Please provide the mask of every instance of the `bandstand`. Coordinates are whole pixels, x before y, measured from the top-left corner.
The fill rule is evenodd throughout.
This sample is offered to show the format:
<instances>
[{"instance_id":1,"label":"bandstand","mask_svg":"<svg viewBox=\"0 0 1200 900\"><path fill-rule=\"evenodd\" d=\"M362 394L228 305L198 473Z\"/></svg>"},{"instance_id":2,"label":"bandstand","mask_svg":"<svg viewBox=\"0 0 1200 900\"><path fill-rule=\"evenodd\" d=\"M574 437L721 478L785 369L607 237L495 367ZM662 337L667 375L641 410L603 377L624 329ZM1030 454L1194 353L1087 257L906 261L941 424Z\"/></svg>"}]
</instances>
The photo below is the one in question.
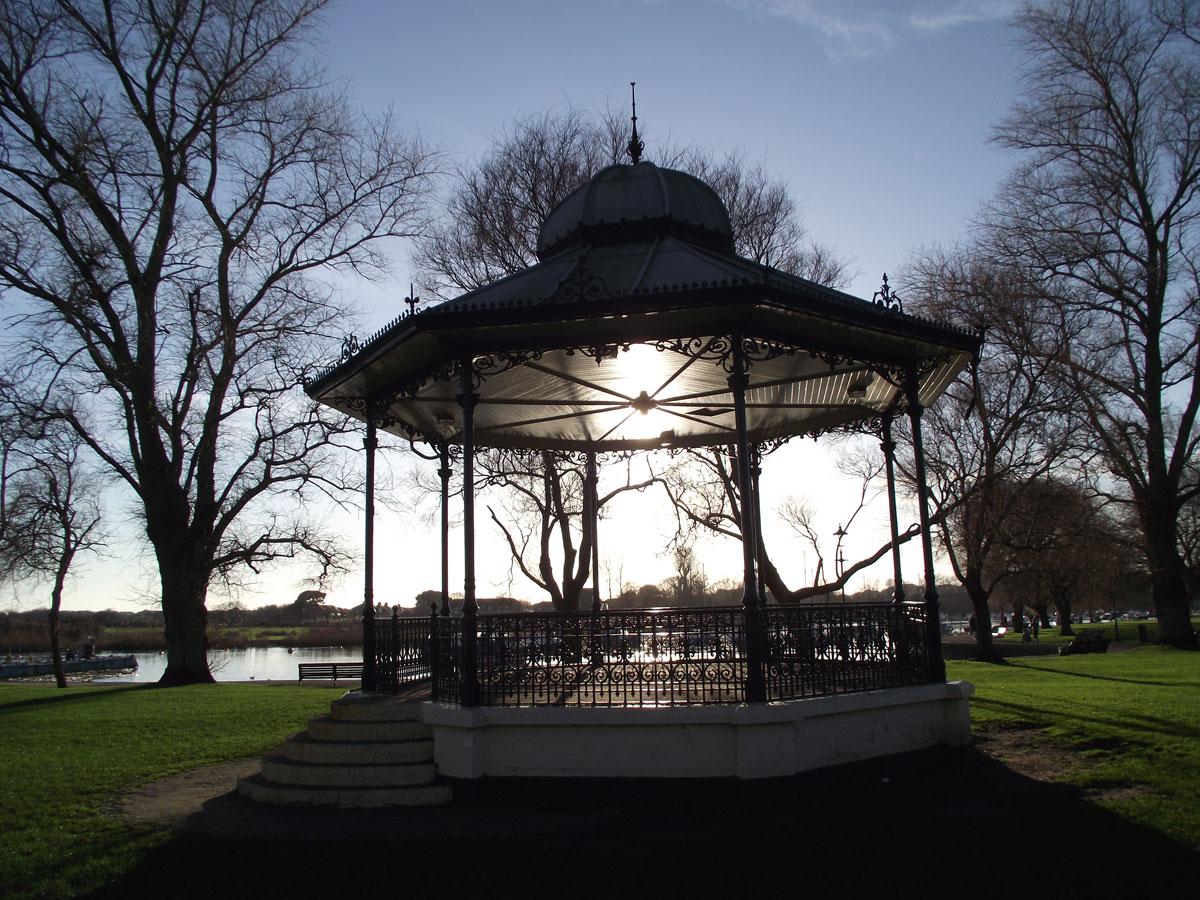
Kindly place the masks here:
<instances>
[{"instance_id":1,"label":"bandstand","mask_svg":"<svg viewBox=\"0 0 1200 900\"><path fill-rule=\"evenodd\" d=\"M310 396L365 423L366 503L363 692L386 693L428 677L433 695L422 716L433 731L438 772L449 779L520 777L772 777L938 745L969 742L968 685L945 683L921 440L921 415L979 350L977 334L905 313L887 285L869 302L736 256L728 213L713 189L695 177L642 160L635 128L630 163L607 167L563 201L543 222L535 266L436 306L403 315L361 344L348 340L342 359L306 385ZM743 550L744 595L740 607L609 611L602 608L593 547L591 610L481 615L475 592L475 453L482 447L578 454L587 467L586 515L596 516L596 469L615 453L717 446L726 448L735 464ZM758 481L762 455L788 439L849 429L877 433L885 457L895 580L893 601L874 604L768 603L760 587ZM374 455L380 430L429 446L442 481L442 600L427 615L375 619L373 575ZM905 421L912 433L924 567L925 596L910 600L902 594L891 430ZM451 611L447 573L449 484L454 463L461 465L464 576L462 610Z\"/></svg>"}]
</instances>

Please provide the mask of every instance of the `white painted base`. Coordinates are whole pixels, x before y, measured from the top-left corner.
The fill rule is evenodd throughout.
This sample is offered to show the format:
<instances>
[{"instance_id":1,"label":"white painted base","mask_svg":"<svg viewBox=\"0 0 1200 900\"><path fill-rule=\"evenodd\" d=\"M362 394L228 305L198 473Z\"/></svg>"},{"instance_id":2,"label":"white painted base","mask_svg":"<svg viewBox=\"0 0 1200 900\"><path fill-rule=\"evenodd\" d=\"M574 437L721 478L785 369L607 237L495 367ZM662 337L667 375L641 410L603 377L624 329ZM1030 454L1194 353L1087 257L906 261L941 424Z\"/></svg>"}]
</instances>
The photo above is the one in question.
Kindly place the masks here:
<instances>
[{"instance_id":1,"label":"white painted base","mask_svg":"<svg viewBox=\"0 0 1200 900\"><path fill-rule=\"evenodd\" d=\"M969 698L975 689L966 681L775 703L701 707L651 708L464 708L428 702L423 705L423 720L433 729L436 764L440 775L463 780L488 777L757 778L781 777L852 762L943 745L955 747L970 743Z\"/></svg>"}]
</instances>

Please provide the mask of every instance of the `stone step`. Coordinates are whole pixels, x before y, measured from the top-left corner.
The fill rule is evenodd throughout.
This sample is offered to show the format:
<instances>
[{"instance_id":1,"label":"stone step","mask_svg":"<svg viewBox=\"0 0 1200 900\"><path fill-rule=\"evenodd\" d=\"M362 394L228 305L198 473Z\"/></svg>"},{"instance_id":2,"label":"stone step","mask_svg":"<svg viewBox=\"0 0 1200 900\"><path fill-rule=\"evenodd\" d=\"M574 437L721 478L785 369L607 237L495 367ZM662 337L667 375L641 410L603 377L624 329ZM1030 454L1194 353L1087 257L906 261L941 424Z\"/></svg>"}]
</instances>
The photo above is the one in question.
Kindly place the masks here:
<instances>
[{"instance_id":1,"label":"stone step","mask_svg":"<svg viewBox=\"0 0 1200 900\"><path fill-rule=\"evenodd\" d=\"M335 788L388 787L428 784L436 778L436 770L432 762L418 762L394 764L348 764L301 762L288 759L281 755L270 755L263 758L262 774L267 780L280 784Z\"/></svg>"},{"instance_id":2,"label":"stone step","mask_svg":"<svg viewBox=\"0 0 1200 900\"><path fill-rule=\"evenodd\" d=\"M303 733L291 737L285 744L282 752L287 759L301 762L355 764L388 764L432 761L434 754L434 740L422 738L398 741L334 741L316 740L307 734Z\"/></svg>"},{"instance_id":3,"label":"stone step","mask_svg":"<svg viewBox=\"0 0 1200 900\"><path fill-rule=\"evenodd\" d=\"M327 715L312 719L309 724L308 733L314 740L327 741L360 742L365 741L386 741L390 742L411 740L428 739L433 735L431 729L421 721L413 720L383 721L363 721L339 719Z\"/></svg>"},{"instance_id":4,"label":"stone step","mask_svg":"<svg viewBox=\"0 0 1200 900\"><path fill-rule=\"evenodd\" d=\"M276 783L259 774L238 780L238 794L256 801L280 805L313 806L347 808L367 808L444 805L452 801L452 792L448 785L436 784L348 788L302 786Z\"/></svg>"},{"instance_id":5,"label":"stone step","mask_svg":"<svg viewBox=\"0 0 1200 900\"><path fill-rule=\"evenodd\" d=\"M330 716L335 719L345 721L419 721L421 717L421 702L403 701L388 695L366 694L356 691L332 702Z\"/></svg>"}]
</instances>

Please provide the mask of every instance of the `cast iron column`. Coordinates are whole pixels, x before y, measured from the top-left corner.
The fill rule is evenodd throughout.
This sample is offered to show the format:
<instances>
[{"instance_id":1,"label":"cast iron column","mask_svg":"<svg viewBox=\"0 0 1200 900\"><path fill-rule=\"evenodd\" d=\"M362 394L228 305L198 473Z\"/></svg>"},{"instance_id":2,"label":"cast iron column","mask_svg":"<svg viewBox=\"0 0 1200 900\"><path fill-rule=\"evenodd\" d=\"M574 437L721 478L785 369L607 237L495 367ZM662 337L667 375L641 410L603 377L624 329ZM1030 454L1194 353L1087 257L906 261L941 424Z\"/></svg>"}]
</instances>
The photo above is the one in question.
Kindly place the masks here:
<instances>
[{"instance_id":1,"label":"cast iron column","mask_svg":"<svg viewBox=\"0 0 1200 900\"><path fill-rule=\"evenodd\" d=\"M910 370L906 375L906 390L913 443L924 566L925 594L926 639L928 658L928 679L930 683L941 683L945 681L945 665L941 649L939 606L933 560L933 550L928 508L928 496L921 426L922 408L919 401L919 381L915 370Z\"/></svg>"},{"instance_id":2,"label":"cast iron column","mask_svg":"<svg viewBox=\"0 0 1200 900\"><path fill-rule=\"evenodd\" d=\"M437 602L431 603L429 633L429 658L431 699L436 702L440 699L440 665L439 661L441 643L439 639L438 606Z\"/></svg>"},{"instance_id":3,"label":"cast iron column","mask_svg":"<svg viewBox=\"0 0 1200 900\"><path fill-rule=\"evenodd\" d=\"M462 647L461 660L462 682L462 705L470 707L479 706L480 696L477 666L477 644L478 610L475 594L474 523L474 457L473 412L479 397L474 391L472 362L470 357L464 357L460 365L460 392L457 399L462 409L462 440L464 559L464 600L462 610Z\"/></svg>"},{"instance_id":4,"label":"cast iron column","mask_svg":"<svg viewBox=\"0 0 1200 900\"><path fill-rule=\"evenodd\" d=\"M883 417L881 447L885 457L885 466L888 496L894 578L893 602L898 606L903 603L904 597L898 527L898 516L895 487L894 460L896 446L891 433L892 417L889 413Z\"/></svg>"},{"instance_id":5,"label":"cast iron column","mask_svg":"<svg viewBox=\"0 0 1200 900\"><path fill-rule=\"evenodd\" d=\"M739 492L740 496L740 526L742 534L744 575L743 607L745 619L747 658L746 698L748 702L765 702L766 696L762 631L763 616L758 595L755 558L757 546L754 509L755 505L751 472L745 393L749 383L748 368L741 335L734 335L732 341L732 372L728 380L734 399Z\"/></svg>"},{"instance_id":6,"label":"cast iron column","mask_svg":"<svg viewBox=\"0 0 1200 900\"><path fill-rule=\"evenodd\" d=\"M441 482L441 615L450 616L449 593L449 548L448 544L449 522L449 485L452 472L450 466L449 443L443 442L440 446L440 466L438 472Z\"/></svg>"},{"instance_id":7,"label":"cast iron column","mask_svg":"<svg viewBox=\"0 0 1200 900\"><path fill-rule=\"evenodd\" d=\"M592 581L593 587L592 608L593 612L600 612L601 606L599 579L598 529L598 477L595 451L588 450L586 456L586 493L591 522L592 538Z\"/></svg>"},{"instance_id":8,"label":"cast iron column","mask_svg":"<svg viewBox=\"0 0 1200 900\"><path fill-rule=\"evenodd\" d=\"M366 460L364 558L363 650L363 672L361 687L362 691L375 691L377 687L377 674L375 652L375 623L373 593L373 565L374 559L373 536L374 502L374 453L377 447L376 426L372 419L368 418L366 435L364 441Z\"/></svg>"},{"instance_id":9,"label":"cast iron column","mask_svg":"<svg viewBox=\"0 0 1200 900\"><path fill-rule=\"evenodd\" d=\"M765 563L765 545L763 537L760 487L761 465L761 452L757 444L751 449L752 475L752 484L754 503L758 601L761 606L766 606Z\"/></svg>"}]
</instances>

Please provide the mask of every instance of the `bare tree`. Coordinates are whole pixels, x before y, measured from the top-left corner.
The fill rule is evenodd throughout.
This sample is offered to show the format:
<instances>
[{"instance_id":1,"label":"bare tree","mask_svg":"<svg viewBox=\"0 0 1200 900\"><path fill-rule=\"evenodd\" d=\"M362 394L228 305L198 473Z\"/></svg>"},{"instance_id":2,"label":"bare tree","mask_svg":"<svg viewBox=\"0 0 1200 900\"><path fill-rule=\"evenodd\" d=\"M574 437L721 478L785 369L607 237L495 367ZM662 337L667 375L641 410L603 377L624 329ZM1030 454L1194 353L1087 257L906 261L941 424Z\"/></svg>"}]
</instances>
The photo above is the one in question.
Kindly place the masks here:
<instances>
[{"instance_id":1,"label":"bare tree","mask_svg":"<svg viewBox=\"0 0 1200 900\"><path fill-rule=\"evenodd\" d=\"M1189 597L1193 603L1200 594L1200 494L1188 499L1181 508L1178 523L1178 536L1180 555L1184 565L1185 581ZM1200 480L1200 474L1194 471L1189 477ZM1198 465L1194 462L1190 465L1194 468Z\"/></svg>"},{"instance_id":2,"label":"bare tree","mask_svg":"<svg viewBox=\"0 0 1200 900\"><path fill-rule=\"evenodd\" d=\"M343 328L346 311L317 273L373 274L387 265L385 239L415 232L430 160L419 144L398 136L387 118L367 121L351 113L344 97L324 85L317 64L303 65L305 40L325 0L230 0L217 4L131 0L4 0L0 23L0 278L29 360L53 386L49 412L60 416L140 503L146 535L157 560L168 650L164 684L211 681L205 650L206 597L210 584L300 553L315 561L318 578L346 565L345 551L305 513L305 503L321 495L339 500L352 480L340 442L348 424L308 402L296 388Z\"/></svg>"},{"instance_id":3,"label":"bare tree","mask_svg":"<svg viewBox=\"0 0 1200 900\"><path fill-rule=\"evenodd\" d=\"M488 505L489 514L503 535L510 550L512 563L522 575L548 594L556 610L578 610L580 595L591 574L592 543L596 540L586 486L586 468L580 456L546 451L489 450L476 456L478 485L503 489L505 498L504 506ZM625 479L596 495L597 511L623 493L644 491L660 482L653 474L637 481L632 474L632 460L626 460Z\"/></svg>"},{"instance_id":4,"label":"bare tree","mask_svg":"<svg viewBox=\"0 0 1200 900\"><path fill-rule=\"evenodd\" d=\"M73 564L78 555L98 551L103 545L98 486L81 465L82 441L63 422L30 420L27 409L10 394L11 385L5 385L0 400L0 575L16 579L50 580L48 623L52 659L57 686L66 689L59 625L62 597Z\"/></svg>"},{"instance_id":5,"label":"bare tree","mask_svg":"<svg viewBox=\"0 0 1200 900\"><path fill-rule=\"evenodd\" d=\"M990 252L1004 264L1026 272L1057 305L1056 373L1082 400L1081 424L1118 485L1107 498L1130 509L1139 523L1163 642L1195 646L1183 566L1178 547L1179 512L1200 490L1192 465L1200 438L1196 421L1200 405L1200 223L1200 71L1194 3L1167 2L1146 4L1123 0L1068 0L1027 6L1017 18L1029 57L1023 97L996 129L996 142L1021 154L1019 164L986 212Z\"/></svg>"},{"instance_id":6,"label":"bare tree","mask_svg":"<svg viewBox=\"0 0 1200 900\"><path fill-rule=\"evenodd\" d=\"M498 139L496 147L479 162L461 167L455 173L443 216L419 241L414 261L419 271L422 289L443 300L482 286L537 263L536 247L542 222L558 203L603 167L617 161L622 153L621 125L611 116L598 121L570 107L563 113L548 112L515 120Z\"/></svg>"},{"instance_id":7,"label":"bare tree","mask_svg":"<svg viewBox=\"0 0 1200 900\"><path fill-rule=\"evenodd\" d=\"M708 577L702 562L695 553L694 543L678 543L671 550L671 558L675 574L668 578L665 586L670 593L674 604L680 606L689 606L702 605L705 600L709 585Z\"/></svg>"},{"instance_id":8,"label":"bare tree","mask_svg":"<svg viewBox=\"0 0 1200 900\"><path fill-rule=\"evenodd\" d=\"M1069 407L1069 394L1047 374L1050 366L1039 316L1040 304L1027 281L1012 272L978 263L970 249L952 252L932 251L915 260L904 277L907 304L915 310L989 335L980 356L962 371L940 402L924 412L922 421L931 512L952 570L969 595L977 625L975 630L979 659L993 660L988 599L999 584L1013 573L1004 548L1014 520L1021 515L1026 491L1032 490L1065 459L1070 433L1066 418ZM909 442L900 439L899 470L910 491L916 488Z\"/></svg>"},{"instance_id":9,"label":"bare tree","mask_svg":"<svg viewBox=\"0 0 1200 900\"><path fill-rule=\"evenodd\" d=\"M677 463L662 473L663 484L676 516L676 543L690 541L696 531L741 541L741 494L737 479L735 456L731 448L712 448L685 452ZM776 512L793 533L812 550L815 559L813 583L795 588L789 587L772 561L770 550L764 541L759 561L766 590L779 602L796 602L827 595L844 588L850 579L885 556L891 548L891 541L885 542L869 554L841 567L827 568L822 555L824 543L817 532L812 508L803 498L789 497ZM873 483L881 472L882 460L852 451L845 451L840 462L843 472L859 482L860 491L856 506L847 510L843 525L848 528L867 505L874 493ZM900 535L902 544L920 533L914 525Z\"/></svg>"},{"instance_id":10,"label":"bare tree","mask_svg":"<svg viewBox=\"0 0 1200 900\"><path fill-rule=\"evenodd\" d=\"M778 516L800 541L809 548L815 561L812 584L797 591L778 594L793 601L845 589L846 584L851 577L876 562L890 547L890 542L874 555L865 559L856 560L847 567L842 556L842 541L858 517L878 493L875 487L883 469L883 461L880 455L862 452L862 448L848 450L844 447L837 464L843 474L857 480L860 489L857 504L841 521L835 534L834 565L827 568L824 555L829 537L818 532L816 512L811 503L802 498L793 496L786 498L777 511ZM771 590L782 590L782 583L772 566L768 571L768 579L779 583L779 587Z\"/></svg>"},{"instance_id":11,"label":"bare tree","mask_svg":"<svg viewBox=\"0 0 1200 900\"><path fill-rule=\"evenodd\" d=\"M1047 477L1025 486L1005 525L1002 552L1004 569L1011 573L1002 588L1016 612L1027 606L1037 611L1046 625L1049 606L1054 606L1064 635L1073 634L1071 615L1084 603L1104 606L1127 566L1129 542L1121 540L1121 530L1105 511L1092 490L1086 485Z\"/></svg>"},{"instance_id":12,"label":"bare tree","mask_svg":"<svg viewBox=\"0 0 1200 900\"><path fill-rule=\"evenodd\" d=\"M1175 36L1180 37L1195 45L1200 46L1200 10L1193 0L1150 0L1150 11L1159 24L1164 26Z\"/></svg>"}]
</instances>

